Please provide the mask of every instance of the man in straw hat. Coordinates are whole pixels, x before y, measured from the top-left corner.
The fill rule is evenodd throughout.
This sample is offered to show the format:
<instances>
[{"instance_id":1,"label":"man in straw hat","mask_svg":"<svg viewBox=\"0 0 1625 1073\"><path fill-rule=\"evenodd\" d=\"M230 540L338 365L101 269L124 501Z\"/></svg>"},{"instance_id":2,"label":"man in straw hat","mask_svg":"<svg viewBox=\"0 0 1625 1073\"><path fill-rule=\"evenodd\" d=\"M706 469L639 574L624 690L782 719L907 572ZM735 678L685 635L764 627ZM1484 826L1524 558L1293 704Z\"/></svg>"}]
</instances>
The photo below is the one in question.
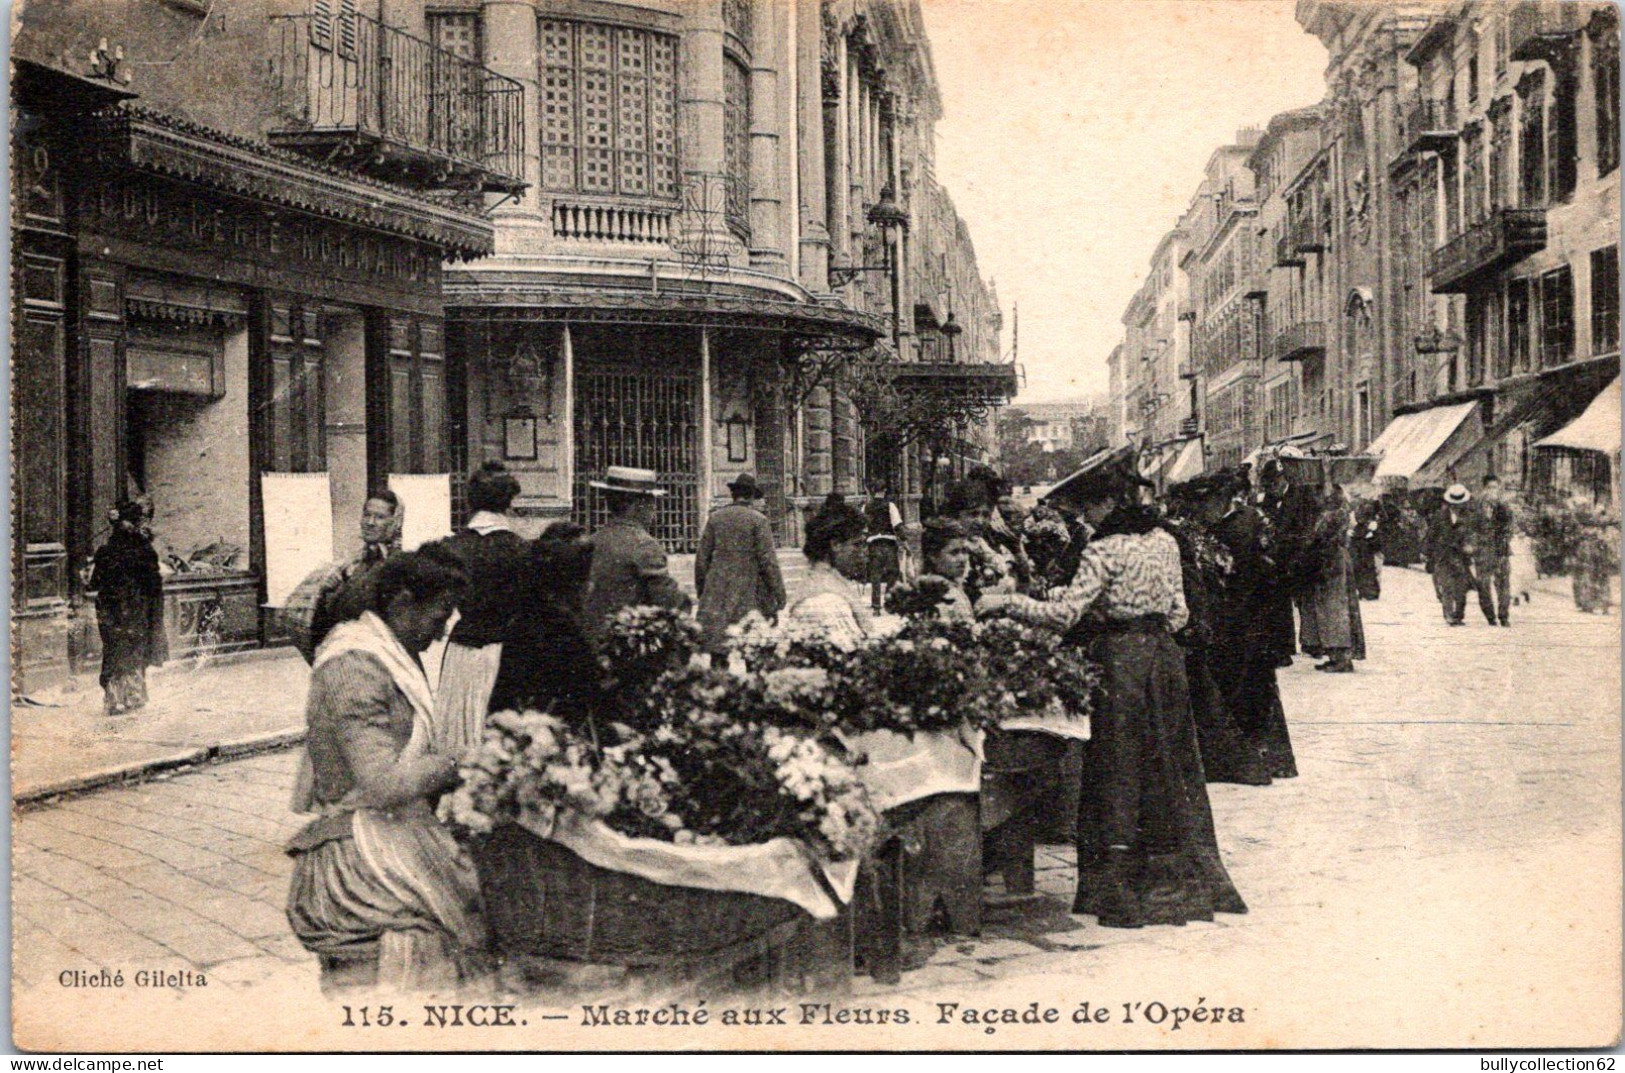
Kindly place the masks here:
<instances>
[{"instance_id":1,"label":"man in straw hat","mask_svg":"<svg viewBox=\"0 0 1625 1073\"><path fill-rule=\"evenodd\" d=\"M605 525L589 538L593 553L585 615L586 628L595 639L602 637L610 620L624 607L653 606L684 610L691 603L667 570L667 551L647 530L654 518L657 500L667 493L657 485L657 474L652 470L613 466L607 468L604 480L590 482L591 487L604 493L610 516Z\"/></svg>"},{"instance_id":2,"label":"man in straw hat","mask_svg":"<svg viewBox=\"0 0 1625 1073\"><path fill-rule=\"evenodd\" d=\"M1463 626L1467 592L1474 587L1472 564L1476 534L1476 517L1471 504L1472 496L1465 486L1458 483L1450 486L1443 495L1443 501L1430 525L1427 544L1428 564L1447 624L1453 626Z\"/></svg>"},{"instance_id":3,"label":"man in straw hat","mask_svg":"<svg viewBox=\"0 0 1625 1073\"><path fill-rule=\"evenodd\" d=\"M721 650L729 627L754 610L771 620L785 604L785 591L770 521L755 505L762 493L753 475L745 472L728 484L734 502L714 511L704 529L696 557L695 582L699 598L698 615L707 649Z\"/></svg>"}]
</instances>

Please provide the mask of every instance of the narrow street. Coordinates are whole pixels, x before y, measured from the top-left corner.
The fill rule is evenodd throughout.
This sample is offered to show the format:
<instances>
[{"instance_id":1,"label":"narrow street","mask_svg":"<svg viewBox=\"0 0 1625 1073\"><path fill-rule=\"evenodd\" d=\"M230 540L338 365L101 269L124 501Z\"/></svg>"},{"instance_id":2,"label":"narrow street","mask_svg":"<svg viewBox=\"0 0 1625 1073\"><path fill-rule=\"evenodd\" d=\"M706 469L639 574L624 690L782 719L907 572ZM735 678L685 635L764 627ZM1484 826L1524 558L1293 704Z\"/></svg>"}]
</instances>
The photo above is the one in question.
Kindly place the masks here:
<instances>
[{"instance_id":1,"label":"narrow street","mask_svg":"<svg viewBox=\"0 0 1625 1073\"><path fill-rule=\"evenodd\" d=\"M1243 1024L1090 1025L1069 1046L1149 1044L1193 1047L1267 1045L1271 1036L1322 1046L1394 1046L1424 1031L1482 1033L1431 1037L1432 1044L1465 1046L1515 1035L1532 1047L1549 1025L1555 1043L1565 1026L1606 1024L1612 996L1587 992L1584 981L1617 977L1618 933L1602 931L1597 899L1618 896L1619 618L1582 615L1550 591L1515 610L1512 630L1490 629L1472 608L1467 628L1445 627L1425 573L1388 569L1381 602L1363 605L1372 654L1353 676L1317 675L1302 658L1282 679L1301 777L1266 788L1211 787L1221 848L1251 913L1187 927L1115 932L1064 914L1071 894L1070 848L1042 849L1043 886L1055 903L1041 916L991 927L979 941L943 944L929 964L888 989L860 979L851 1002L886 1005L898 997L991 1006L1050 998L1065 1011L1081 1002L1245 1007ZM59 1003L63 969L195 968L227 989L274 982L315 994L316 966L288 933L281 909L288 867L279 845L297 825L286 804L297 755L290 750L82 796L22 813L14 822L15 965L19 1019L27 1022L31 1003ZM958 1036L966 1045L1021 1046L1020 1028L992 1037ZM1487 977L1485 966L1506 965L1505 979Z\"/></svg>"}]
</instances>

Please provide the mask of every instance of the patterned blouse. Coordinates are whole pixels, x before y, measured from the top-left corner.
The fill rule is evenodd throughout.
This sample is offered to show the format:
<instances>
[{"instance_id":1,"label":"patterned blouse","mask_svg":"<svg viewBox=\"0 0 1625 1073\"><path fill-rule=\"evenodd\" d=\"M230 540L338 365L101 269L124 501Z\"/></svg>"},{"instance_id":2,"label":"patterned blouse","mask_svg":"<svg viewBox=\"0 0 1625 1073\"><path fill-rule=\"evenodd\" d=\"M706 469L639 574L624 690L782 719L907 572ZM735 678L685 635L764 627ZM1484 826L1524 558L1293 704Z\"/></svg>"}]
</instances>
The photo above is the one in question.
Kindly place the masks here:
<instances>
[{"instance_id":1,"label":"patterned blouse","mask_svg":"<svg viewBox=\"0 0 1625 1073\"><path fill-rule=\"evenodd\" d=\"M1145 534L1118 534L1093 541L1083 551L1072 583L1041 601L1018 595L1003 599L1011 617L1059 631L1072 627L1092 606L1099 615L1110 621L1126 621L1155 614L1167 617L1171 631L1182 630L1190 618L1184 597L1178 544L1170 534L1159 528Z\"/></svg>"},{"instance_id":2,"label":"patterned blouse","mask_svg":"<svg viewBox=\"0 0 1625 1073\"><path fill-rule=\"evenodd\" d=\"M827 564L817 563L810 567L803 590L803 595L789 606L787 613L792 621L817 627L837 646L849 650L862 644L872 633L872 623L864 586L848 581Z\"/></svg>"}]
</instances>

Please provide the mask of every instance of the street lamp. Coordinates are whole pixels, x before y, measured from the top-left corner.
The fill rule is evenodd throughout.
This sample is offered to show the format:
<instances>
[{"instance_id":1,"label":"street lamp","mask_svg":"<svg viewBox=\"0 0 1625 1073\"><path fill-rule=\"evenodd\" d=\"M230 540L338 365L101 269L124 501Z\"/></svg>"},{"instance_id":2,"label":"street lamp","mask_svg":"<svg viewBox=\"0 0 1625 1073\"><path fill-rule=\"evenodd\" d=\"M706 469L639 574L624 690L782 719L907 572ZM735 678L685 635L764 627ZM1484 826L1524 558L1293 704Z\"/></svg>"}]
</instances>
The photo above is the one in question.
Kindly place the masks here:
<instances>
[{"instance_id":1,"label":"street lamp","mask_svg":"<svg viewBox=\"0 0 1625 1073\"><path fill-rule=\"evenodd\" d=\"M894 232L906 232L909 224L908 214L896 203L893 187L889 184L882 189L879 201L866 212L867 222L880 228L884 244L883 261L878 265L857 264L849 265L830 265L829 278L832 287L843 287L850 284L860 275L871 272L884 272L889 275L891 284L893 337L894 349L900 350L900 287L897 259L893 254Z\"/></svg>"}]
</instances>

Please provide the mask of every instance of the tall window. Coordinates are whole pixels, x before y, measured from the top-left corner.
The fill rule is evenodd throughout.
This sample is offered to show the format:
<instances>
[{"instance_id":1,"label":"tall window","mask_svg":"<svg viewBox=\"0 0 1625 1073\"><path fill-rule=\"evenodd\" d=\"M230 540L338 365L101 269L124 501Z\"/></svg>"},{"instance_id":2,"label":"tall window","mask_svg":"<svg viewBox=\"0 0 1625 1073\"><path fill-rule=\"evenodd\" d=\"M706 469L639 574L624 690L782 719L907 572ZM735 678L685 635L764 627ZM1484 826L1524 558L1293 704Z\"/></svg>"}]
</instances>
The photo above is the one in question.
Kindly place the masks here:
<instances>
[{"instance_id":1,"label":"tall window","mask_svg":"<svg viewBox=\"0 0 1625 1073\"><path fill-rule=\"evenodd\" d=\"M1508 170L1510 159L1512 134L1511 100L1503 97L1490 107L1491 127L1488 180L1487 185L1487 207L1491 214L1508 205Z\"/></svg>"},{"instance_id":2,"label":"tall window","mask_svg":"<svg viewBox=\"0 0 1625 1073\"><path fill-rule=\"evenodd\" d=\"M744 65L729 55L724 60L725 98L724 121L724 164L727 177L726 215L729 223L739 232L748 234L749 226L750 114L751 109L750 76Z\"/></svg>"},{"instance_id":3,"label":"tall window","mask_svg":"<svg viewBox=\"0 0 1625 1073\"><path fill-rule=\"evenodd\" d=\"M271 382L270 417L271 469L276 472L320 472L326 468L325 437L324 345L319 311L295 306L272 306L269 347Z\"/></svg>"},{"instance_id":4,"label":"tall window","mask_svg":"<svg viewBox=\"0 0 1625 1073\"><path fill-rule=\"evenodd\" d=\"M1519 201L1521 206L1532 207L1544 205L1546 201L1546 139L1543 72L1535 71L1524 78L1518 85L1521 118L1519 144Z\"/></svg>"},{"instance_id":5,"label":"tall window","mask_svg":"<svg viewBox=\"0 0 1625 1073\"><path fill-rule=\"evenodd\" d=\"M1465 46L1468 54L1466 70L1466 93L1467 103L1470 108L1476 105L1479 94L1479 81L1480 69L1479 58L1480 46L1478 34L1475 32L1469 35Z\"/></svg>"},{"instance_id":6,"label":"tall window","mask_svg":"<svg viewBox=\"0 0 1625 1073\"><path fill-rule=\"evenodd\" d=\"M1592 252L1590 256L1591 280L1591 315L1590 319L1592 350L1594 356L1616 352L1620 346L1619 250L1611 245Z\"/></svg>"},{"instance_id":7,"label":"tall window","mask_svg":"<svg viewBox=\"0 0 1625 1073\"><path fill-rule=\"evenodd\" d=\"M1467 386L1475 386L1483 382L1487 354L1489 347L1490 304L1486 293L1472 293L1467 296L1467 331L1466 380Z\"/></svg>"},{"instance_id":8,"label":"tall window","mask_svg":"<svg viewBox=\"0 0 1625 1073\"><path fill-rule=\"evenodd\" d=\"M543 20L541 147L543 186L549 191L602 195L620 195L672 199L677 198L676 45L673 37L632 28L552 20Z\"/></svg>"},{"instance_id":9,"label":"tall window","mask_svg":"<svg viewBox=\"0 0 1625 1073\"><path fill-rule=\"evenodd\" d=\"M1559 75L1555 80L1550 114L1548 118L1548 190L1551 201L1567 201L1576 189L1578 164L1577 81L1574 77Z\"/></svg>"},{"instance_id":10,"label":"tall window","mask_svg":"<svg viewBox=\"0 0 1625 1073\"><path fill-rule=\"evenodd\" d=\"M1507 339L1505 366L1497 370L1499 376L1507 376L1531 371L1534 343L1534 325L1531 318L1532 300L1531 295L1537 281L1530 278L1515 278L1508 281L1506 301Z\"/></svg>"},{"instance_id":11,"label":"tall window","mask_svg":"<svg viewBox=\"0 0 1625 1073\"><path fill-rule=\"evenodd\" d=\"M1573 283L1571 269L1566 265L1541 276L1541 345L1542 367L1549 368L1565 364L1574 359Z\"/></svg>"},{"instance_id":12,"label":"tall window","mask_svg":"<svg viewBox=\"0 0 1625 1073\"><path fill-rule=\"evenodd\" d=\"M1462 232L1463 226L1461 211L1461 201L1458 177L1458 162L1455 154L1446 154L1441 157L1441 181L1443 185L1445 209L1445 238L1452 239Z\"/></svg>"},{"instance_id":13,"label":"tall window","mask_svg":"<svg viewBox=\"0 0 1625 1073\"><path fill-rule=\"evenodd\" d=\"M438 48L474 63L482 63L482 49L480 31L480 16L476 13L429 13L426 18L432 44Z\"/></svg>"},{"instance_id":14,"label":"tall window","mask_svg":"<svg viewBox=\"0 0 1625 1073\"><path fill-rule=\"evenodd\" d=\"M1602 32L1591 37L1597 139L1597 166L1599 176L1605 176L1618 168L1620 149L1620 65L1618 27L1617 22L1609 21Z\"/></svg>"},{"instance_id":15,"label":"tall window","mask_svg":"<svg viewBox=\"0 0 1625 1073\"><path fill-rule=\"evenodd\" d=\"M1474 122L1462 129L1461 148L1463 176L1463 192L1462 221L1463 227L1471 227L1483 218L1485 199L1484 195L1485 177L1482 130L1482 124Z\"/></svg>"}]
</instances>

